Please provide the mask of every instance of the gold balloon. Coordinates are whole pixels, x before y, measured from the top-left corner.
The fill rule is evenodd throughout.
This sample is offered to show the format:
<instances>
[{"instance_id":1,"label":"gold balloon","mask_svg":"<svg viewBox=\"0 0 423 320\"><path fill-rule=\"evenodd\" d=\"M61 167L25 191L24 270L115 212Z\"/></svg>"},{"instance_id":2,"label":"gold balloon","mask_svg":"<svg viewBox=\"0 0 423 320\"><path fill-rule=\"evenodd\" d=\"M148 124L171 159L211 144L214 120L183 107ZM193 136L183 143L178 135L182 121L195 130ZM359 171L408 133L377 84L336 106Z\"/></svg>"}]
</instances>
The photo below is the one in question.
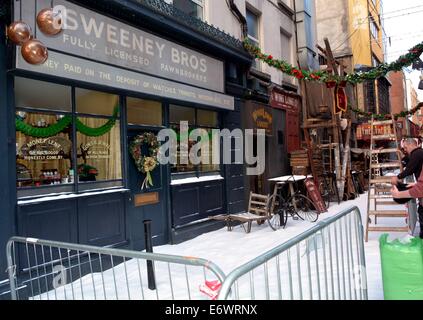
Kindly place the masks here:
<instances>
[{"instance_id":1,"label":"gold balloon","mask_svg":"<svg viewBox=\"0 0 423 320\"><path fill-rule=\"evenodd\" d=\"M32 32L30 26L26 23L22 21L14 21L7 29L7 35L9 39L17 45L21 45L26 42L30 40L32 37Z\"/></svg>"},{"instance_id":2,"label":"gold balloon","mask_svg":"<svg viewBox=\"0 0 423 320\"><path fill-rule=\"evenodd\" d=\"M45 34L49 36L53 36L58 34L63 30L62 27L62 17L60 13L56 12L51 8L47 8L40 11L37 16L37 24L39 29Z\"/></svg>"},{"instance_id":3,"label":"gold balloon","mask_svg":"<svg viewBox=\"0 0 423 320\"><path fill-rule=\"evenodd\" d=\"M48 58L48 51L44 44L38 40L34 39L33 39L26 42L22 45L21 51L22 55L26 62L30 64L38 65L39 64L43 64Z\"/></svg>"}]
</instances>

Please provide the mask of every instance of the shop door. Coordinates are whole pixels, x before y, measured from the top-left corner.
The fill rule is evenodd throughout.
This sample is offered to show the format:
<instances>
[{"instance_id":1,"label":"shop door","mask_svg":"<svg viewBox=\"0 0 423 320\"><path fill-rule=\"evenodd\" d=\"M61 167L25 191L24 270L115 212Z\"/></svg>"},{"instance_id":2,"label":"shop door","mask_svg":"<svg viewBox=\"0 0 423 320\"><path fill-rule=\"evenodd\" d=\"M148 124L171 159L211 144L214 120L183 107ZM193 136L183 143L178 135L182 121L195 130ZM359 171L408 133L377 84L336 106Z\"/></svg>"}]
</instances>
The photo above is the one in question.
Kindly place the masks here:
<instances>
[{"instance_id":1,"label":"shop door","mask_svg":"<svg viewBox=\"0 0 423 320\"><path fill-rule=\"evenodd\" d=\"M299 119L299 115L300 114L296 113L287 112L286 115L286 132L287 152L289 153L300 149L300 134Z\"/></svg>"},{"instance_id":2,"label":"shop door","mask_svg":"<svg viewBox=\"0 0 423 320\"><path fill-rule=\"evenodd\" d=\"M167 193L167 187L169 184L167 180L167 166L158 166L152 173L153 186L142 189L142 184L145 178L145 174L139 172L135 165L134 160L129 153L128 164L128 171L130 194L128 206L128 215L129 213L128 226L130 231L132 246L134 250L142 250L145 248L144 225L144 220L151 220L151 226L154 246L160 245L168 243ZM128 143L131 143L136 136L147 132L137 129L128 129ZM149 152L147 148L144 152ZM157 132L152 133L157 134Z\"/></svg>"}]
</instances>

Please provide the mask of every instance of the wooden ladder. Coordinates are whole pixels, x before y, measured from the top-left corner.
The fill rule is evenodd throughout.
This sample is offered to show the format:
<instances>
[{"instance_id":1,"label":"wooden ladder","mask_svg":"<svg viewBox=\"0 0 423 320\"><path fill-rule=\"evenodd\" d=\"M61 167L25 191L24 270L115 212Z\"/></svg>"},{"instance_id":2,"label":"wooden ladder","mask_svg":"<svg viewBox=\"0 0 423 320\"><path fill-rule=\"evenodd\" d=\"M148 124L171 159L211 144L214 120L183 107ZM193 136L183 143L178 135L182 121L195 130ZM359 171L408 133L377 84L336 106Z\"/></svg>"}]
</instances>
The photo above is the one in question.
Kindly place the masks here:
<instances>
[{"instance_id":1,"label":"wooden ladder","mask_svg":"<svg viewBox=\"0 0 423 320\"><path fill-rule=\"evenodd\" d=\"M401 227L383 226L371 226L371 217L374 217L374 224L377 225L377 217L387 218L392 217L408 217L408 212L405 208L401 210L397 209L391 210L380 210L377 206L399 206L394 202L390 193L391 183L391 177L381 176L382 169L398 169L402 170L401 155L398 144L395 121L391 114L391 119L380 121L374 120L372 116L371 123L370 158L368 200L368 204L365 241L368 242L368 236L369 232L408 232L408 226ZM394 146L386 148L375 148L375 141L389 141L393 142ZM385 162L381 162L379 158L380 154L394 154L394 161ZM386 132L375 134L375 126L382 126L389 127L389 130L383 130ZM374 208L371 207L373 203Z\"/></svg>"}]
</instances>

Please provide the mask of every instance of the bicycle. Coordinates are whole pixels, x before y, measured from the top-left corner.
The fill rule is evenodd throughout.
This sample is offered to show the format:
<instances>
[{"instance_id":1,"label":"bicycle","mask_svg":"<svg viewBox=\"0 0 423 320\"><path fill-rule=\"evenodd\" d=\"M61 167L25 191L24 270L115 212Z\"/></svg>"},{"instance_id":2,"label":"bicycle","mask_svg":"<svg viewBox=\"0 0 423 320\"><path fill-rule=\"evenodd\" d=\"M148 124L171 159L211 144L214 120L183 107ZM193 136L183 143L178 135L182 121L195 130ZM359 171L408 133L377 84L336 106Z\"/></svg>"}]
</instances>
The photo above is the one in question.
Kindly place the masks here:
<instances>
[{"instance_id":1,"label":"bicycle","mask_svg":"<svg viewBox=\"0 0 423 320\"><path fill-rule=\"evenodd\" d=\"M290 215L293 220L306 220L310 222L315 222L318 220L319 214L311 200L297 189L294 194L289 196L287 202L282 194L282 187L280 187L279 192L272 195L269 200L268 205L268 213L270 217L267 221L270 227L275 231L282 227L285 228ZM295 184L296 182L293 175L292 177Z\"/></svg>"},{"instance_id":2,"label":"bicycle","mask_svg":"<svg viewBox=\"0 0 423 320\"><path fill-rule=\"evenodd\" d=\"M340 199L337 186L336 183L336 176L335 174L324 171L323 172L321 176L319 176L319 191L325 204L326 209L328 209L332 200L337 201L338 204L340 204Z\"/></svg>"}]
</instances>

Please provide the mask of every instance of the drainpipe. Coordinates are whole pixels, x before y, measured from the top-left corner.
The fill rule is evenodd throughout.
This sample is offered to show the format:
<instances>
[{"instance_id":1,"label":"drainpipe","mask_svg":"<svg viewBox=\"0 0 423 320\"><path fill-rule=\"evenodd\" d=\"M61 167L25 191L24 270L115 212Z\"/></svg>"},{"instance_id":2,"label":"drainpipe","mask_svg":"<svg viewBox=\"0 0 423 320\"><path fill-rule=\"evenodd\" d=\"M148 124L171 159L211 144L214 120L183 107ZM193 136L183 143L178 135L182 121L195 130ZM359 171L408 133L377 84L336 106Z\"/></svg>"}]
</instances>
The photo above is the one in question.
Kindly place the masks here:
<instances>
[{"instance_id":1,"label":"drainpipe","mask_svg":"<svg viewBox=\"0 0 423 320\"><path fill-rule=\"evenodd\" d=\"M248 35L248 28L246 19L240 11L238 7L235 3L235 0L227 0L226 2L232 13L237 19L241 24L242 38L243 41Z\"/></svg>"},{"instance_id":2,"label":"drainpipe","mask_svg":"<svg viewBox=\"0 0 423 320\"><path fill-rule=\"evenodd\" d=\"M404 93L404 99L406 111L408 111L410 106L408 104L408 89L407 80L404 72L403 70L403 75L405 88ZM406 135L409 137L411 134L410 126L408 116L405 117Z\"/></svg>"},{"instance_id":3,"label":"drainpipe","mask_svg":"<svg viewBox=\"0 0 423 320\"><path fill-rule=\"evenodd\" d=\"M301 68L303 67L300 62L299 42L298 41L298 25L296 0L293 1L294 17L294 26L295 38L296 48L295 48L298 67ZM299 83L301 92L300 92L302 97L301 102L302 100L302 117L303 123L308 117L307 110L306 91L307 89L306 84L304 80L299 80Z\"/></svg>"}]
</instances>

